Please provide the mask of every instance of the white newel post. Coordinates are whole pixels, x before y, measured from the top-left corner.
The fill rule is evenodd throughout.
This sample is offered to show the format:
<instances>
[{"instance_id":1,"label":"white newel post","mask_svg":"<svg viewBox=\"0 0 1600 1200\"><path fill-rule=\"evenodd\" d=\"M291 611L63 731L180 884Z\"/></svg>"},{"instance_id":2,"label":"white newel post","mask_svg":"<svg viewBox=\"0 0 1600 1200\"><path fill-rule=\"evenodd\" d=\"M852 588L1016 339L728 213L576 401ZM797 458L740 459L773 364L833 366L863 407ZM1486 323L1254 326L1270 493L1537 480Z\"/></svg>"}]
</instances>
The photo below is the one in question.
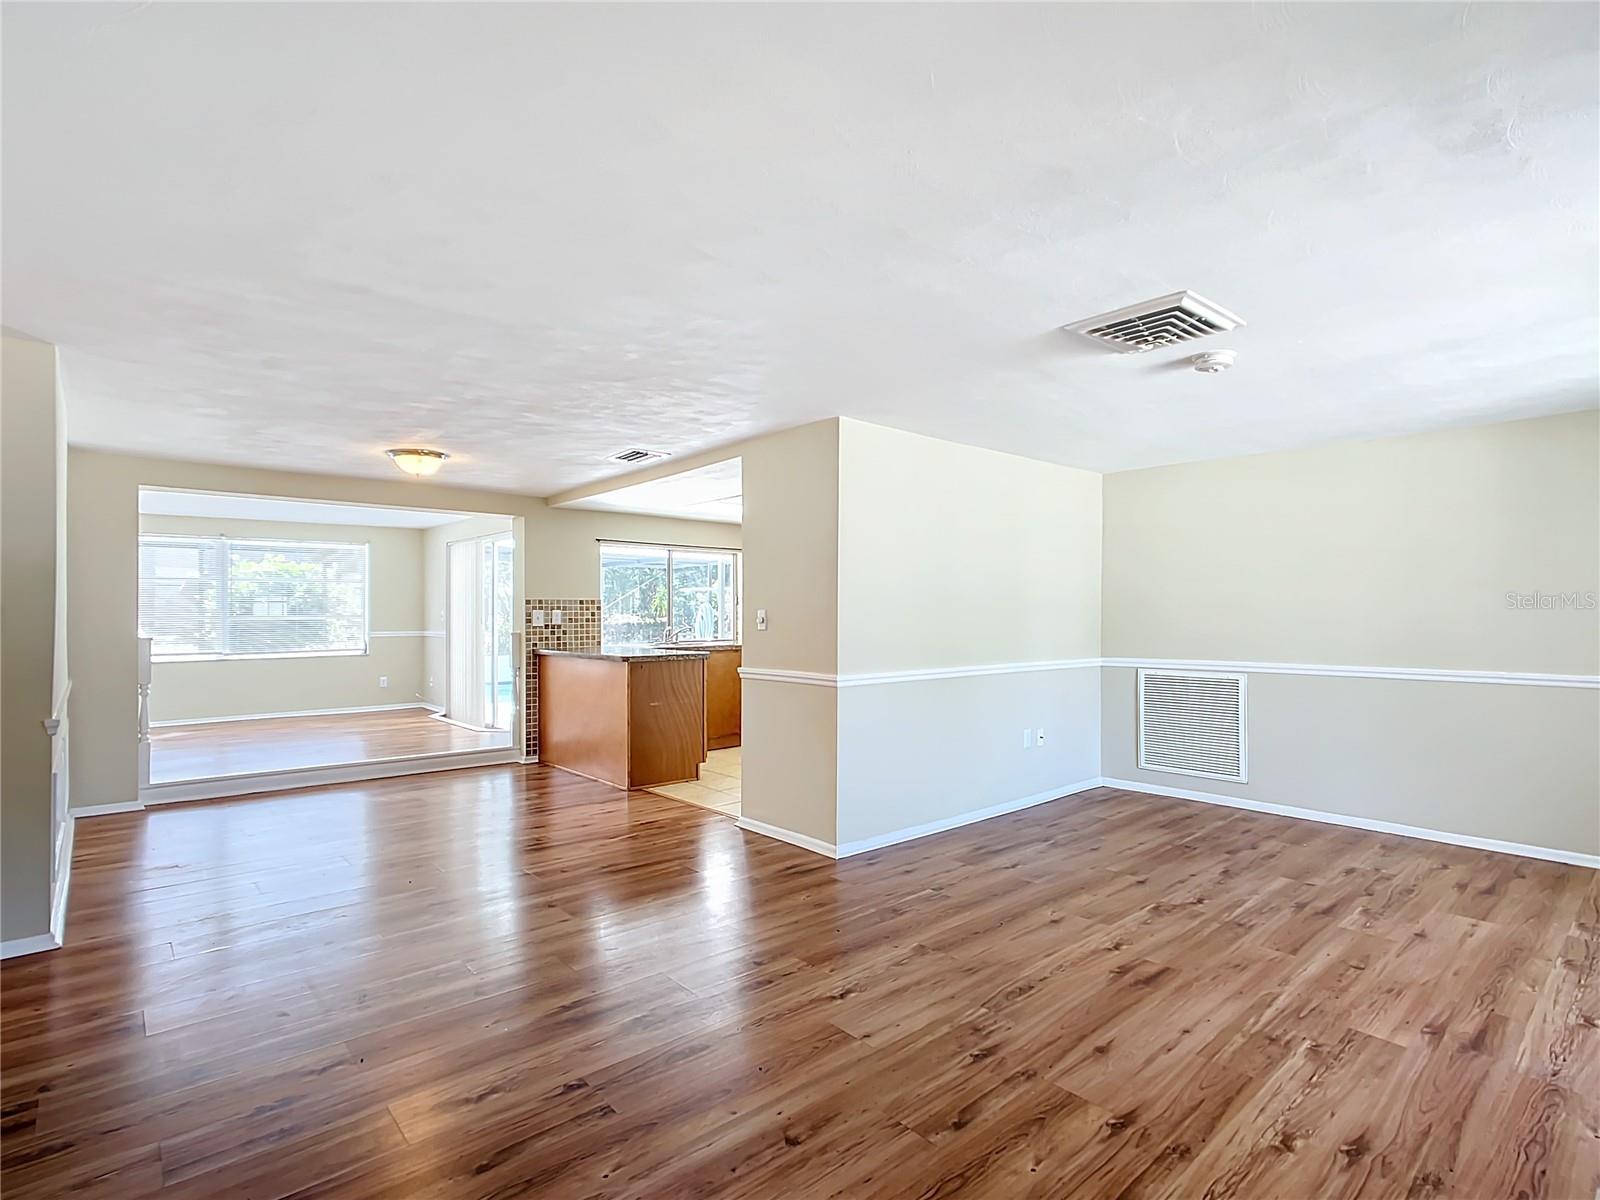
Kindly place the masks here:
<instances>
[{"instance_id":1,"label":"white newel post","mask_svg":"<svg viewBox=\"0 0 1600 1200\"><path fill-rule=\"evenodd\" d=\"M138 783L141 788L150 782L150 721L149 707L152 676L152 638L141 635L138 639Z\"/></svg>"}]
</instances>

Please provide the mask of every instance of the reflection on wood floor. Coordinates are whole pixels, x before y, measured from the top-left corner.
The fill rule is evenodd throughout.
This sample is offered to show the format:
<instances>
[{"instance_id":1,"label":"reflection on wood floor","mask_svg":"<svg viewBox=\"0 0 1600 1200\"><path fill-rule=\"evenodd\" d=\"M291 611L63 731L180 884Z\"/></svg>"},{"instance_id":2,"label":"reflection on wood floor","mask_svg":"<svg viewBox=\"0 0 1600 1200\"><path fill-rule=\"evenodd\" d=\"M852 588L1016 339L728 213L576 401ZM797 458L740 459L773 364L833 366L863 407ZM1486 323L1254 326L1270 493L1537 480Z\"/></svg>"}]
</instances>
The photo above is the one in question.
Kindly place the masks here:
<instances>
[{"instance_id":1,"label":"reflection on wood floor","mask_svg":"<svg viewBox=\"0 0 1600 1200\"><path fill-rule=\"evenodd\" d=\"M151 729L151 783L158 783L362 762L415 755L505 747L511 743L508 732L480 732L437 719L426 709L403 709L378 712L333 714L323 716L272 718L160 726Z\"/></svg>"},{"instance_id":2,"label":"reflection on wood floor","mask_svg":"<svg viewBox=\"0 0 1600 1200\"><path fill-rule=\"evenodd\" d=\"M1595 1195L1600 1081L1600 872L1106 789L838 862L749 833L710 811L519 764L80 820L64 950L8 961L0 971L4 1121L0 1168L6 1198L457 1200L496 1198L1112 1198L1571 1200Z\"/></svg>"}]
</instances>

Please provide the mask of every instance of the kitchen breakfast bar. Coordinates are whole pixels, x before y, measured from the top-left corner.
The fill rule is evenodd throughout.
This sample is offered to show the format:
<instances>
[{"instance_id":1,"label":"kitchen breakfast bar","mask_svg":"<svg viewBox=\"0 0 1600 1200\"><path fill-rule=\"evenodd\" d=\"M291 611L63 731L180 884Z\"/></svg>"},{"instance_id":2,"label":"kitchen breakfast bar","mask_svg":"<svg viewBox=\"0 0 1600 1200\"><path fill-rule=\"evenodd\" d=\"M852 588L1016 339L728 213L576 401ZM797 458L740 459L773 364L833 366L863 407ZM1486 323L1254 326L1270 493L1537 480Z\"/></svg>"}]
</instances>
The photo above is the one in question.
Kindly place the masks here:
<instances>
[{"instance_id":1,"label":"kitchen breakfast bar","mask_svg":"<svg viewBox=\"0 0 1600 1200\"><path fill-rule=\"evenodd\" d=\"M618 651L538 651L539 761L622 788L640 788L696 780L707 753L706 695L708 651L642 648Z\"/></svg>"}]
</instances>

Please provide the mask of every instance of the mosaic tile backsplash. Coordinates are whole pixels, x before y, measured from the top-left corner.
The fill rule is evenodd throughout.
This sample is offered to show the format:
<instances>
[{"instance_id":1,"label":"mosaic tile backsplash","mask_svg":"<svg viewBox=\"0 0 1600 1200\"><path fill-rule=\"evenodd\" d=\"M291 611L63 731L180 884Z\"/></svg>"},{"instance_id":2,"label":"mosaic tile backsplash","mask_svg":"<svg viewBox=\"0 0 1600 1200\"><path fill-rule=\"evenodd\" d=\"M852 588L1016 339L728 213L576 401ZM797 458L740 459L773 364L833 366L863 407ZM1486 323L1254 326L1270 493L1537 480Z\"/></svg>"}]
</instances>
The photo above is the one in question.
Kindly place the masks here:
<instances>
[{"instance_id":1,"label":"mosaic tile backsplash","mask_svg":"<svg viewBox=\"0 0 1600 1200\"><path fill-rule=\"evenodd\" d=\"M541 649L566 650L599 650L601 606L597 599L527 599L525 603L525 678L527 685L525 712L526 755L532 757L538 755L538 670L537 651ZM544 613L544 624L535 624L535 613ZM561 614L559 624L551 619L553 613Z\"/></svg>"}]
</instances>

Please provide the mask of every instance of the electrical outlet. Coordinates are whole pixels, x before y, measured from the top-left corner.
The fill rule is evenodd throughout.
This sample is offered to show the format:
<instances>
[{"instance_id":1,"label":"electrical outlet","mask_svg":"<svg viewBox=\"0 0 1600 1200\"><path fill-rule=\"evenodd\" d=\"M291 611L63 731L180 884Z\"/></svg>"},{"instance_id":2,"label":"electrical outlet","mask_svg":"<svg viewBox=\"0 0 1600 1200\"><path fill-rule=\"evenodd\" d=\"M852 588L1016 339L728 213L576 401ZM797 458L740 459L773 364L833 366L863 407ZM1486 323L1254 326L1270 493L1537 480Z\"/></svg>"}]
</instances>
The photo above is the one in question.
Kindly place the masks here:
<instances>
[{"instance_id":1,"label":"electrical outlet","mask_svg":"<svg viewBox=\"0 0 1600 1200\"><path fill-rule=\"evenodd\" d=\"M1033 730L1031 728L1022 730L1022 742L1023 748L1028 748L1032 747L1034 743L1033 738Z\"/></svg>"},{"instance_id":2,"label":"electrical outlet","mask_svg":"<svg viewBox=\"0 0 1600 1200\"><path fill-rule=\"evenodd\" d=\"M1036 745L1041 746L1046 745L1046 735L1044 727L1039 727L1036 732Z\"/></svg>"},{"instance_id":3,"label":"electrical outlet","mask_svg":"<svg viewBox=\"0 0 1600 1200\"><path fill-rule=\"evenodd\" d=\"M389 681L387 676L380 676L379 681L379 688L387 688L389 685Z\"/></svg>"}]
</instances>

